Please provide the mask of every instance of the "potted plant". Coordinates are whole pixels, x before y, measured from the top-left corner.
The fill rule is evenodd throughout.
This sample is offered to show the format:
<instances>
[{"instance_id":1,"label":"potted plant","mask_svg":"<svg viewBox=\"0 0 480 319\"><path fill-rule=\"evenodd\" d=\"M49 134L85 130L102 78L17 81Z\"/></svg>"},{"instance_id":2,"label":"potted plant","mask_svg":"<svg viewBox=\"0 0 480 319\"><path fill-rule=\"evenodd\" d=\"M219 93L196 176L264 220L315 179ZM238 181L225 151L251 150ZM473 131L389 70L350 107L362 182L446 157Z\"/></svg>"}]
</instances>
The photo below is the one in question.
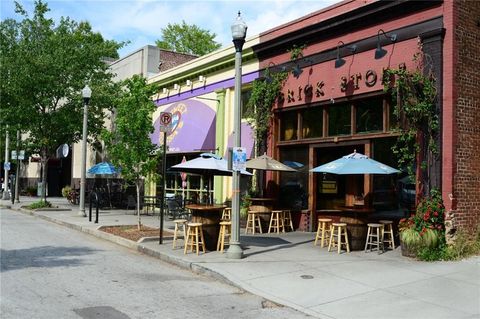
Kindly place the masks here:
<instances>
[{"instance_id":1,"label":"potted plant","mask_svg":"<svg viewBox=\"0 0 480 319\"><path fill-rule=\"evenodd\" d=\"M444 224L444 218L445 208L440 193L436 190L432 190L431 195L423 199L418 205L415 213L408 218L405 218L399 221L400 241L403 256L415 257L421 249L434 249L439 246L444 236L445 229Z\"/></svg>"}]
</instances>

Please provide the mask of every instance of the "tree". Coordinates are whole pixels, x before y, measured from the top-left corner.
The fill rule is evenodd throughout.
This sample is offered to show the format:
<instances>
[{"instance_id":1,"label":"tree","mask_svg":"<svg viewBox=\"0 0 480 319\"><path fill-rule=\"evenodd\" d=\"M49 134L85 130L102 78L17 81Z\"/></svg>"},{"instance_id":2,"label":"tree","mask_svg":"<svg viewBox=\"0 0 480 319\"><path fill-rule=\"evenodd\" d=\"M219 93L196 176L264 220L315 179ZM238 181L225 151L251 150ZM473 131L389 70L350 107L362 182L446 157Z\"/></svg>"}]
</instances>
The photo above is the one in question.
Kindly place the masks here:
<instances>
[{"instance_id":1,"label":"tree","mask_svg":"<svg viewBox=\"0 0 480 319\"><path fill-rule=\"evenodd\" d=\"M1 121L11 127L20 127L30 135L25 142L30 154L40 154L42 169L42 183L46 185L48 160L53 156L57 147L61 144L71 144L80 140L82 132L83 108L81 90L87 83L93 90L88 116L88 134L93 138L100 133L104 120L104 109L111 107L116 90L112 79L113 75L109 73L105 58L118 58L117 50L124 44L111 41L104 40L101 34L93 32L88 22L76 22L67 17L62 17L58 24L46 17L48 6L40 0L35 2L34 16L30 17L20 4L16 3L16 12L23 20L6 19L0 23L1 39L1 86L0 99L2 100L0 112ZM42 197L45 201L45 187Z\"/></svg>"},{"instance_id":2,"label":"tree","mask_svg":"<svg viewBox=\"0 0 480 319\"><path fill-rule=\"evenodd\" d=\"M135 74L131 79L128 79L123 82L123 90L117 102L115 113L115 127L113 131L104 130L102 136L105 141L109 157L115 166L120 167L122 176L127 182L132 182L136 185L138 225L139 231L141 227L140 210L140 188L143 177L150 176L154 179L159 178L156 172L157 158L157 147L150 141L150 135L154 130L152 122L152 113L155 111L156 107L151 98L154 93L158 92L158 87L151 85L147 85L146 79Z\"/></svg>"},{"instance_id":3,"label":"tree","mask_svg":"<svg viewBox=\"0 0 480 319\"><path fill-rule=\"evenodd\" d=\"M189 25L184 21L180 24L175 23L173 24L168 24L166 28L161 28L162 40L157 40L156 44L159 48L177 52L201 56L214 51L220 48L221 44L214 41L216 34L200 28L196 24Z\"/></svg>"}]
</instances>

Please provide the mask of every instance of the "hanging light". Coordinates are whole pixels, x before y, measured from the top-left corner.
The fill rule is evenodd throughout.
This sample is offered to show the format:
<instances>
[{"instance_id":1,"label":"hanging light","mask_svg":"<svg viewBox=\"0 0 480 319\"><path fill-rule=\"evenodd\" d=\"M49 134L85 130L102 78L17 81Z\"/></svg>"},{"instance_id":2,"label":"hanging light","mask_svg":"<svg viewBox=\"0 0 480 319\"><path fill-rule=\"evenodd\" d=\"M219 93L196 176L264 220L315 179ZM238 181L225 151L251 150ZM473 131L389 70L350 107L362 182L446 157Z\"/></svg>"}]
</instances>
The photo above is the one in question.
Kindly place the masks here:
<instances>
[{"instance_id":1,"label":"hanging light","mask_svg":"<svg viewBox=\"0 0 480 319\"><path fill-rule=\"evenodd\" d=\"M389 36L385 33L383 29L380 29L377 34L377 47L375 51L375 59L380 59L384 57L386 55L387 51L381 47L380 42L380 35L382 34L393 43L396 42L397 38L397 36L396 34L392 34Z\"/></svg>"},{"instance_id":2,"label":"hanging light","mask_svg":"<svg viewBox=\"0 0 480 319\"><path fill-rule=\"evenodd\" d=\"M335 68L339 68L345 64L345 60L344 59L340 57L340 48L346 45L345 44L343 41L339 41L337 44L337 56L335 62ZM354 45L346 47L351 51L352 54L356 52L357 48L357 46L355 45Z\"/></svg>"}]
</instances>

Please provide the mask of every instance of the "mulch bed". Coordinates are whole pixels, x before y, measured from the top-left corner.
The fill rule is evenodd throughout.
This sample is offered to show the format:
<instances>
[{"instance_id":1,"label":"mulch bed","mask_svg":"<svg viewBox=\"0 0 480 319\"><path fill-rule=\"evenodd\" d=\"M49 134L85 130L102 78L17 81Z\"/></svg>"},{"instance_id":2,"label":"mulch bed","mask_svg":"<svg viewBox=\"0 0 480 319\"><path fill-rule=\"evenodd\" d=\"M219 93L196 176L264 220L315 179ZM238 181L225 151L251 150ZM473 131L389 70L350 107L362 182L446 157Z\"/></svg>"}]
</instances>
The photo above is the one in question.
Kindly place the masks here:
<instances>
[{"instance_id":1,"label":"mulch bed","mask_svg":"<svg viewBox=\"0 0 480 319\"><path fill-rule=\"evenodd\" d=\"M142 225L141 230L138 230L138 225L123 225L119 226L106 226L99 229L105 232L131 240L136 242L143 237L159 237L159 228L154 228ZM163 230L163 237L173 236L173 233Z\"/></svg>"}]
</instances>

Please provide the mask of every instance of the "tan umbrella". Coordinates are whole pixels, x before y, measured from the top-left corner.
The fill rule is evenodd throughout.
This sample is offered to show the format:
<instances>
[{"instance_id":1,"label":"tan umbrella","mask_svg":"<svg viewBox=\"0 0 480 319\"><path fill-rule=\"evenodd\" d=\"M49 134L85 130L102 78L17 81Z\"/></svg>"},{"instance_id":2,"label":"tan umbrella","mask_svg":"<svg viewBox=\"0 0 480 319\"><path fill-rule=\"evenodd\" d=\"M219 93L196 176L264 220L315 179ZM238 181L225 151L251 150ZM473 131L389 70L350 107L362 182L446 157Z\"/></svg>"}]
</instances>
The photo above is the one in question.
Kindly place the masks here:
<instances>
[{"instance_id":1,"label":"tan umbrella","mask_svg":"<svg viewBox=\"0 0 480 319\"><path fill-rule=\"evenodd\" d=\"M292 172L296 172L298 171L264 154L256 158L250 159L252 160L247 161L246 166L247 168L263 170L278 171Z\"/></svg>"}]
</instances>

